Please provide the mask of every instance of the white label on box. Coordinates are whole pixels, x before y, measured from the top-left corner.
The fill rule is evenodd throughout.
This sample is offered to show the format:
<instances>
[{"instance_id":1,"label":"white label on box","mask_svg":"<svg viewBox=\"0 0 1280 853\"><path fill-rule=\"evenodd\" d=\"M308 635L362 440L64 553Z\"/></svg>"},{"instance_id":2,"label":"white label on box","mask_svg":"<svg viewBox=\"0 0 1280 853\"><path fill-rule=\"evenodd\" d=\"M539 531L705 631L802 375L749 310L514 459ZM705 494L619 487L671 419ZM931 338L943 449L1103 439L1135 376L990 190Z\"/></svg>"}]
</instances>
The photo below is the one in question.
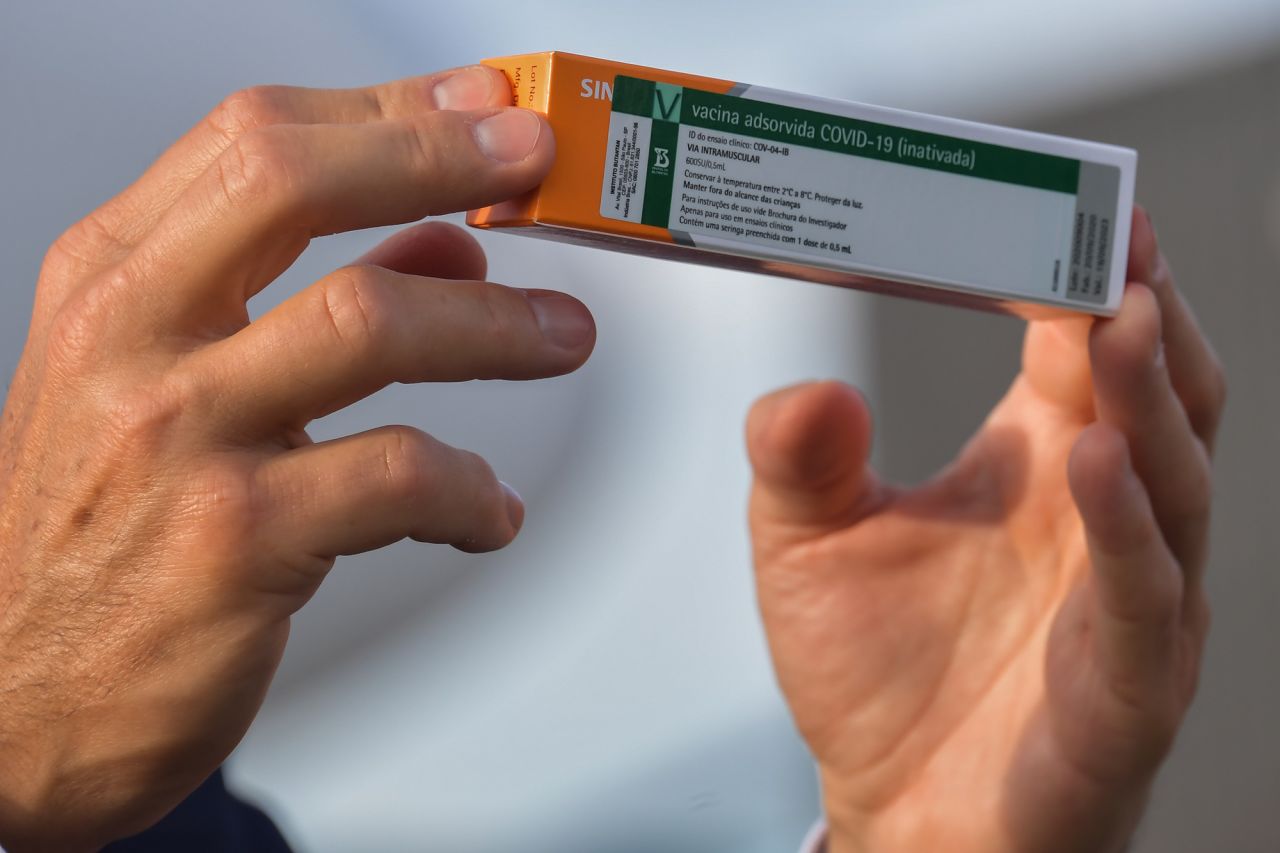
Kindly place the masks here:
<instances>
[{"instance_id":1,"label":"white label on box","mask_svg":"<svg viewBox=\"0 0 1280 853\"><path fill-rule=\"evenodd\" d=\"M1107 302L1120 175L1118 167L730 94L725 95L620 76L615 83L600 214L669 229L677 243L1019 299L1099 305Z\"/></svg>"}]
</instances>

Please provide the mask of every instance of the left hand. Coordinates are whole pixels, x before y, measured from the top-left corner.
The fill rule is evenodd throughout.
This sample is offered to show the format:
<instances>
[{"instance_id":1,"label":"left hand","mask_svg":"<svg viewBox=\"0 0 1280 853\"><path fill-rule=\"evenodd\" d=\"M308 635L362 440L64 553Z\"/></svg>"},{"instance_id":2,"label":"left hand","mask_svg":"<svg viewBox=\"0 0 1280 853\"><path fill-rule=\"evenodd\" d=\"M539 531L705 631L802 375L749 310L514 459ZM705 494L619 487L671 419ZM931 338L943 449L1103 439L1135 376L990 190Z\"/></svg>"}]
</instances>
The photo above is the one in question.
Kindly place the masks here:
<instances>
[{"instance_id":1,"label":"left hand","mask_svg":"<svg viewBox=\"0 0 1280 853\"><path fill-rule=\"evenodd\" d=\"M1210 453L1225 394L1221 369L1175 286L1145 213L1135 212L1126 298L1115 319L1068 318L1029 324L1020 376L955 462L923 488L902 491L883 484L866 468L871 418L860 396L830 382L784 390L757 403L747 428L755 476L751 512L759 599L779 680L797 722L820 765L832 852L1113 851L1122 850L1141 814L1151 779L1167 752L1194 693L1209 617L1203 586L1211 489Z\"/></svg>"},{"instance_id":2,"label":"left hand","mask_svg":"<svg viewBox=\"0 0 1280 853\"><path fill-rule=\"evenodd\" d=\"M288 268L314 237L501 202L536 187L553 165L554 139L544 117L510 106L511 87L499 71L473 66L352 91L259 87L229 97L158 160L138 182L68 231L50 250L38 284L30 335L0 420L0 844L11 852L92 850L156 822L201 783L235 747L257 712L283 652L292 616L315 593L339 556L367 552L407 537L476 552L502 548L517 534L525 509L484 460L404 425L313 443L305 426L394 382L434 382L489 378L529 380L571 372L587 359L595 339L594 323L586 307L567 295L485 283L485 254L463 230L437 221L401 231L354 264L333 271L251 323L246 302Z\"/></svg>"}]
</instances>

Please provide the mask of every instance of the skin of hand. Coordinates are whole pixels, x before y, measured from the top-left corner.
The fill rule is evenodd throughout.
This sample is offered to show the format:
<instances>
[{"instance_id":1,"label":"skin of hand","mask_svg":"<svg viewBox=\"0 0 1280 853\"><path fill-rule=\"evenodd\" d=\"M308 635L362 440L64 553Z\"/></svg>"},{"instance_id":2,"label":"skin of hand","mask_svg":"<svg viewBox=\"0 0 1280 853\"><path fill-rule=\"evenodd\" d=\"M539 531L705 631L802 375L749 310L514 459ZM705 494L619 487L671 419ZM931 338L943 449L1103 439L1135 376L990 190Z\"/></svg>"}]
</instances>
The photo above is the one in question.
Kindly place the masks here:
<instances>
[{"instance_id":1,"label":"skin of hand","mask_svg":"<svg viewBox=\"0 0 1280 853\"><path fill-rule=\"evenodd\" d=\"M41 270L30 333L0 420L0 829L0 843L11 852L90 849L153 824L212 772L238 743L259 708L285 646L291 616L312 596L338 556L368 551L407 537L478 552L506 546L523 523L523 505L482 460L409 427L393 426L321 443L309 441L305 425L395 382L532 379L571 372L586 360L595 342L594 320L584 306L567 295L486 284L484 253L463 230L441 222L414 225L250 323L246 302L290 266L313 237L492 204L535 187L554 161L554 138L543 118L510 104L510 87L497 71L473 67L353 91L258 87L232 95L160 158L137 182L56 240Z\"/></svg>"},{"instance_id":2,"label":"skin of hand","mask_svg":"<svg viewBox=\"0 0 1280 853\"><path fill-rule=\"evenodd\" d=\"M812 383L776 392L755 404L746 437L755 475L750 507L758 594L777 674L796 721L819 764L832 852L1120 851L1140 818L1152 780L1193 697L1209 619L1203 584L1211 490L1211 450L1226 395L1222 369L1174 284L1145 211L1135 210L1126 294L1119 315L1111 319L1067 318L1029 323L1019 377L955 461L919 489L894 488L867 469L872 420L862 397L841 383Z\"/></svg>"}]
</instances>

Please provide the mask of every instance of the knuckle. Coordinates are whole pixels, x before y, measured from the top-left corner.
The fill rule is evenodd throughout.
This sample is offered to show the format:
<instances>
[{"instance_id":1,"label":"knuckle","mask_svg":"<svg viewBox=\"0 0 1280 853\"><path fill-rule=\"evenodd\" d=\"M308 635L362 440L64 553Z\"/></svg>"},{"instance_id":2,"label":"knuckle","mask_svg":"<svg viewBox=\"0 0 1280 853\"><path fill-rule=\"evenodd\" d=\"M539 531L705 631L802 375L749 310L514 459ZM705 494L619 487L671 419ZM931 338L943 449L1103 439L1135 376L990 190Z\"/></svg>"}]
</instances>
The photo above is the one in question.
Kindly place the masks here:
<instances>
[{"instance_id":1,"label":"knuckle","mask_svg":"<svg viewBox=\"0 0 1280 853\"><path fill-rule=\"evenodd\" d=\"M484 542L487 548L496 547L508 538L504 534L510 530L511 524L508 512L506 495L492 467L484 457L474 452L459 450L463 475L467 482L467 490L471 496L474 523L471 535L462 544L473 547Z\"/></svg>"},{"instance_id":2,"label":"knuckle","mask_svg":"<svg viewBox=\"0 0 1280 853\"><path fill-rule=\"evenodd\" d=\"M419 164L425 171L434 172L436 167L441 162L440 137L444 131L443 122L450 117L434 112L415 119L407 119L401 122L401 126L407 130L407 139L412 147L412 153Z\"/></svg>"},{"instance_id":3,"label":"knuckle","mask_svg":"<svg viewBox=\"0 0 1280 853\"><path fill-rule=\"evenodd\" d=\"M367 352L390 330L394 315L392 298L376 268L365 266L353 266L341 269L328 277L320 287L319 307L328 329L339 345L354 353Z\"/></svg>"},{"instance_id":4,"label":"knuckle","mask_svg":"<svg viewBox=\"0 0 1280 853\"><path fill-rule=\"evenodd\" d=\"M224 198L233 206L259 201L273 196L294 184L292 177L297 170L297 153L292 134L281 128L272 127L253 131L234 140L215 162L214 171Z\"/></svg>"},{"instance_id":5,"label":"knuckle","mask_svg":"<svg viewBox=\"0 0 1280 853\"><path fill-rule=\"evenodd\" d=\"M501 492L496 475L488 461L481 455L472 451L459 450L463 463L465 474L474 484L482 503L488 503L494 498L499 496Z\"/></svg>"},{"instance_id":6,"label":"knuckle","mask_svg":"<svg viewBox=\"0 0 1280 853\"><path fill-rule=\"evenodd\" d=\"M406 128L405 138L410 149L408 162L413 163L415 172L429 185L445 190L436 194L443 199L452 194L445 186L458 171L455 166L451 166L442 148L441 138L448 133L445 123L455 121L454 116L444 113L434 112L415 120L406 120L401 125ZM441 206L433 201L428 212L432 215L450 212L447 205Z\"/></svg>"},{"instance_id":7,"label":"knuckle","mask_svg":"<svg viewBox=\"0 0 1280 853\"><path fill-rule=\"evenodd\" d=\"M1214 363L1209 367L1206 377L1183 395L1183 404L1192 428L1200 442L1209 454L1212 454L1216 432L1227 403L1227 385L1224 372L1214 358Z\"/></svg>"},{"instance_id":8,"label":"knuckle","mask_svg":"<svg viewBox=\"0 0 1280 853\"><path fill-rule=\"evenodd\" d=\"M480 505L491 526L500 530L509 526L506 495L492 467L484 457L466 450L465 455L471 475L477 484Z\"/></svg>"},{"instance_id":9,"label":"knuckle","mask_svg":"<svg viewBox=\"0 0 1280 853\"><path fill-rule=\"evenodd\" d=\"M116 268L89 282L68 297L55 311L49 324L45 347L45 355L55 367L73 374L89 371L102 362L104 348L102 344L107 336L113 314L122 294L126 296L133 287L132 277L122 268Z\"/></svg>"},{"instance_id":10,"label":"knuckle","mask_svg":"<svg viewBox=\"0 0 1280 853\"><path fill-rule=\"evenodd\" d=\"M1215 354L1210 354L1209 374L1207 396L1207 409L1215 416L1222 412L1225 407L1228 396L1228 384L1225 369L1219 357Z\"/></svg>"},{"instance_id":11,"label":"knuckle","mask_svg":"<svg viewBox=\"0 0 1280 853\"><path fill-rule=\"evenodd\" d=\"M51 364L62 371L75 374L94 362L94 354L101 351L99 344L102 338L102 331L97 321L97 313L89 301L82 297L73 297L60 306L49 325L45 348L45 354Z\"/></svg>"},{"instance_id":12,"label":"knuckle","mask_svg":"<svg viewBox=\"0 0 1280 853\"><path fill-rule=\"evenodd\" d=\"M230 142L254 130L276 124L290 123L292 117L288 107L288 88L279 86L253 86L235 92L227 96L209 115L208 122L214 130Z\"/></svg>"},{"instance_id":13,"label":"knuckle","mask_svg":"<svg viewBox=\"0 0 1280 853\"><path fill-rule=\"evenodd\" d=\"M1165 256L1158 245L1153 245L1153 253L1148 267L1147 284L1154 290L1167 293L1175 290L1174 286L1172 270Z\"/></svg>"},{"instance_id":14,"label":"knuckle","mask_svg":"<svg viewBox=\"0 0 1280 853\"><path fill-rule=\"evenodd\" d=\"M176 512L187 528L193 532L193 545L200 553L224 553L230 549L252 547L257 522L262 516L262 493L249 469L245 466L232 463L220 463L205 466L191 475L183 499L176 508Z\"/></svg>"},{"instance_id":15,"label":"knuckle","mask_svg":"<svg viewBox=\"0 0 1280 853\"><path fill-rule=\"evenodd\" d=\"M1169 484L1167 509L1160 511L1160 526L1170 531L1180 540L1204 529L1211 513L1213 492L1212 471L1207 451L1198 441L1193 443L1193 459L1184 464L1174 479Z\"/></svg>"},{"instance_id":16,"label":"knuckle","mask_svg":"<svg viewBox=\"0 0 1280 853\"><path fill-rule=\"evenodd\" d=\"M1185 512L1191 519L1202 520L1208 517L1211 508L1213 488L1212 466L1207 451L1199 442L1193 442L1194 458L1188 473L1188 485L1185 496Z\"/></svg>"},{"instance_id":17,"label":"knuckle","mask_svg":"<svg viewBox=\"0 0 1280 853\"><path fill-rule=\"evenodd\" d=\"M1196 430L1202 437L1213 432L1227 403L1228 388L1225 370L1217 354L1211 351L1205 355L1205 361L1194 378L1185 382L1182 391L1183 404Z\"/></svg>"},{"instance_id":18,"label":"knuckle","mask_svg":"<svg viewBox=\"0 0 1280 853\"><path fill-rule=\"evenodd\" d=\"M94 211L73 225L57 238L46 254L44 261L46 267L55 270L76 269L83 265L114 258L127 249L125 243L108 223L106 214L100 209Z\"/></svg>"},{"instance_id":19,"label":"knuckle","mask_svg":"<svg viewBox=\"0 0 1280 853\"><path fill-rule=\"evenodd\" d=\"M409 427L397 427L391 429L383 446L383 472L386 486L394 496L409 501L420 498L434 483L433 469L434 441L423 432Z\"/></svg>"},{"instance_id":20,"label":"knuckle","mask_svg":"<svg viewBox=\"0 0 1280 853\"><path fill-rule=\"evenodd\" d=\"M191 385L174 375L167 375L157 381L140 384L117 396L109 403L103 417L104 433L115 445L129 448L132 453L156 453L173 439L177 432L177 423L193 406Z\"/></svg>"},{"instance_id":21,"label":"knuckle","mask_svg":"<svg viewBox=\"0 0 1280 853\"><path fill-rule=\"evenodd\" d=\"M416 93L408 95L410 103L402 107L400 96L403 90L401 86L395 83L376 85L360 92L365 100L369 112L381 120L388 120L399 114L406 112L416 112L418 108Z\"/></svg>"},{"instance_id":22,"label":"knuckle","mask_svg":"<svg viewBox=\"0 0 1280 853\"><path fill-rule=\"evenodd\" d=\"M1154 618L1156 623L1170 634L1175 633L1184 600L1184 586L1179 566L1167 564L1167 570L1154 582L1147 585L1143 597L1148 599L1137 606ZM1135 620L1141 622L1142 617L1136 615Z\"/></svg>"},{"instance_id":23,"label":"knuckle","mask_svg":"<svg viewBox=\"0 0 1280 853\"><path fill-rule=\"evenodd\" d=\"M1144 769L1158 765L1174 744L1181 721L1184 704L1181 700L1177 673L1171 668L1152 679L1155 673L1118 675L1114 672L1108 676L1108 687L1121 715L1118 722L1128 733L1112 757L1113 768Z\"/></svg>"},{"instance_id":24,"label":"knuckle","mask_svg":"<svg viewBox=\"0 0 1280 853\"><path fill-rule=\"evenodd\" d=\"M507 341L528 330L534 323L527 301L523 297L517 298L514 291L501 285L485 282L474 286L474 291L482 313L482 323L487 334L495 341Z\"/></svg>"}]
</instances>

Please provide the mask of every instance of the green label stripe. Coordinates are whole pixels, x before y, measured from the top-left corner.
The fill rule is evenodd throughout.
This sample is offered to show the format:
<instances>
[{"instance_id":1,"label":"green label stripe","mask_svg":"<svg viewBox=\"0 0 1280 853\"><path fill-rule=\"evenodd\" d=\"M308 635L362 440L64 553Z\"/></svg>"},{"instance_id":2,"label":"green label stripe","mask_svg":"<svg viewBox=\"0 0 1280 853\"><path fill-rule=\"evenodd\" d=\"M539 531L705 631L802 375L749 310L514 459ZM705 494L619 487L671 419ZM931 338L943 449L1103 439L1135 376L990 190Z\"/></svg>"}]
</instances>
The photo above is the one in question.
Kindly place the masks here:
<instances>
[{"instance_id":1,"label":"green label stripe","mask_svg":"<svg viewBox=\"0 0 1280 853\"><path fill-rule=\"evenodd\" d=\"M649 159L641 221L643 224L666 228L668 224L675 171L674 165L679 126L675 121L653 120L651 127Z\"/></svg>"},{"instance_id":2,"label":"green label stripe","mask_svg":"<svg viewBox=\"0 0 1280 853\"><path fill-rule=\"evenodd\" d=\"M612 111L645 117L651 117L655 99L654 94L656 86L655 82L617 75L614 85L612 103Z\"/></svg>"},{"instance_id":3,"label":"green label stripe","mask_svg":"<svg viewBox=\"0 0 1280 853\"><path fill-rule=\"evenodd\" d=\"M1071 194L1076 194L1081 166L1078 160L942 135L688 88L676 87L618 75L613 90L613 111L661 119L677 108L681 124L828 151Z\"/></svg>"}]
</instances>

